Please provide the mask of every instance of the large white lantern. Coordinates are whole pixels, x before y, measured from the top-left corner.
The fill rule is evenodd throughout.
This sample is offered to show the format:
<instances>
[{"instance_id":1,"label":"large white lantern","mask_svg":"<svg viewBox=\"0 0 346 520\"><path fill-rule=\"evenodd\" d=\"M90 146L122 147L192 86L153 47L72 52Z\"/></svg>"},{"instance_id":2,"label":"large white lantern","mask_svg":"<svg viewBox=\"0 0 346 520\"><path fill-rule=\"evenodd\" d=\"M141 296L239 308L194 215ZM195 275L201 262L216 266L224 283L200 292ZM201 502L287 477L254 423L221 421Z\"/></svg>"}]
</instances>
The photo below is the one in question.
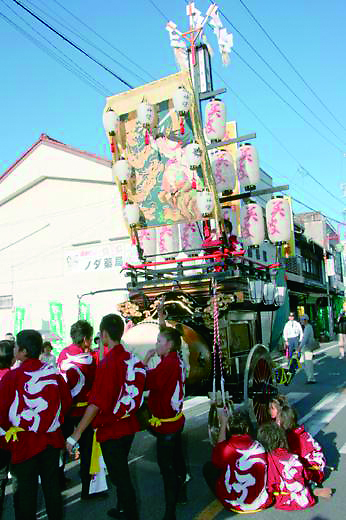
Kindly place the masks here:
<instances>
[{"instance_id":1,"label":"large white lantern","mask_svg":"<svg viewBox=\"0 0 346 520\"><path fill-rule=\"evenodd\" d=\"M199 254L199 250L202 248L203 236L202 225L200 229L198 222L189 222L187 223L180 224L181 249L187 254Z\"/></svg>"},{"instance_id":2,"label":"large white lantern","mask_svg":"<svg viewBox=\"0 0 346 520\"><path fill-rule=\"evenodd\" d=\"M241 232L242 240L246 246L258 246L263 242L264 238L264 221L262 208L259 204L252 202L254 203L249 203L242 207L241 212Z\"/></svg>"},{"instance_id":3,"label":"large white lantern","mask_svg":"<svg viewBox=\"0 0 346 520\"><path fill-rule=\"evenodd\" d=\"M112 164L112 169L113 179L115 182L117 178L122 184L123 184L127 182L131 174L131 169L127 160L125 159L121 159Z\"/></svg>"},{"instance_id":4,"label":"large white lantern","mask_svg":"<svg viewBox=\"0 0 346 520\"><path fill-rule=\"evenodd\" d=\"M237 153L237 173L240 184L244 187L250 187L254 186L259 182L260 176L258 155L256 150L254 146L249 143L244 144L239 146Z\"/></svg>"},{"instance_id":5,"label":"large white lantern","mask_svg":"<svg viewBox=\"0 0 346 520\"><path fill-rule=\"evenodd\" d=\"M106 134L109 136L114 136L118 129L119 125L119 117L111 108L103 113L103 123L105 130Z\"/></svg>"},{"instance_id":6,"label":"large white lantern","mask_svg":"<svg viewBox=\"0 0 346 520\"><path fill-rule=\"evenodd\" d=\"M209 216L212 211L214 206L214 201L212 195L209 191L205 190L204 191L196 193L196 201L198 209L203 217Z\"/></svg>"},{"instance_id":7,"label":"large white lantern","mask_svg":"<svg viewBox=\"0 0 346 520\"><path fill-rule=\"evenodd\" d=\"M191 98L189 92L183 87L178 87L178 88L174 93L172 97L174 109L180 115L187 113L191 105Z\"/></svg>"},{"instance_id":8,"label":"large white lantern","mask_svg":"<svg viewBox=\"0 0 346 520\"><path fill-rule=\"evenodd\" d=\"M138 105L137 112L137 118L140 123L146 128L151 128L153 125L155 117L155 113L153 105L149 104L146 100L144 100Z\"/></svg>"},{"instance_id":9,"label":"large white lantern","mask_svg":"<svg viewBox=\"0 0 346 520\"><path fill-rule=\"evenodd\" d=\"M143 228L138 231L138 234L140 245L143 251L143 255L146 257L153 257L156 253L156 228ZM151 258L149 260L153 262L154 258Z\"/></svg>"},{"instance_id":10,"label":"large white lantern","mask_svg":"<svg viewBox=\"0 0 346 520\"><path fill-rule=\"evenodd\" d=\"M272 243L289 242L290 238L291 228L292 213L290 204L287 198L276 197L267 202L266 209L266 215L268 235L269 238Z\"/></svg>"},{"instance_id":11,"label":"large white lantern","mask_svg":"<svg viewBox=\"0 0 346 520\"><path fill-rule=\"evenodd\" d=\"M211 141L222 141L225 135L226 131L226 108L225 103L218 99L213 99L207 103L205 111L205 130L206 138Z\"/></svg>"},{"instance_id":12,"label":"large white lantern","mask_svg":"<svg viewBox=\"0 0 346 520\"><path fill-rule=\"evenodd\" d=\"M191 170L192 169L196 169L200 166L202 157L202 152L200 146L196 143L194 142L187 145L184 150L186 160Z\"/></svg>"},{"instance_id":13,"label":"large white lantern","mask_svg":"<svg viewBox=\"0 0 346 520\"><path fill-rule=\"evenodd\" d=\"M179 248L179 234L177 225L167 225L165 226L161 226L157 231L157 250L158 254L163 255L165 259L168 259L174 257L178 254Z\"/></svg>"},{"instance_id":14,"label":"large white lantern","mask_svg":"<svg viewBox=\"0 0 346 520\"><path fill-rule=\"evenodd\" d=\"M224 191L229 190L233 191L235 184L235 169L232 156L228 151L216 149L209 152L209 157L215 181L216 187L218 193L222 193Z\"/></svg>"},{"instance_id":15,"label":"large white lantern","mask_svg":"<svg viewBox=\"0 0 346 520\"><path fill-rule=\"evenodd\" d=\"M132 227L136 226L139 222L140 215L139 210L139 206L136 204L131 204L129 203L124 206L124 211L126 219L130 227Z\"/></svg>"}]
</instances>

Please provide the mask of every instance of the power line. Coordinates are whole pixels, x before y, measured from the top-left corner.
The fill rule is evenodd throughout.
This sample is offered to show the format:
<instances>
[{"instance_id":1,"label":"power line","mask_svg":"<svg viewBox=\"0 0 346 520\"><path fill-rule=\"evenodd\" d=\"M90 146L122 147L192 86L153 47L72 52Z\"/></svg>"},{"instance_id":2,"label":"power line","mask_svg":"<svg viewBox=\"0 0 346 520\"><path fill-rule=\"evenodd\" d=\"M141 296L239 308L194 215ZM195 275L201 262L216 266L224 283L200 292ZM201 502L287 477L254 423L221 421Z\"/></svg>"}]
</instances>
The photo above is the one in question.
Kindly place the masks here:
<instances>
[{"instance_id":1,"label":"power line","mask_svg":"<svg viewBox=\"0 0 346 520\"><path fill-rule=\"evenodd\" d=\"M62 65L71 72L84 82L88 84L94 88L97 92L103 96L103 97L107 95L107 89L103 85L98 82L104 90L100 90L96 84L96 80L89 76L87 72L79 72L76 70L62 58L58 56L53 52L46 47L36 38L32 36L26 31L1 12L0 15L7 23L11 25L19 32L49 56ZM80 68L76 63L75 66ZM69 57L68 59L74 63Z\"/></svg>"},{"instance_id":2,"label":"power line","mask_svg":"<svg viewBox=\"0 0 346 520\"><path fill-rule=\"evenodd\" d=\"M345 131L346 128L337 118L331 111L328 107L321 99L295 67L289 59L283 52L276 43L266 30L253 14L244 2L243 0L239 0L251 17L255 22L261 29L277 50L280 54L290 66L292 69L298 76L304 84L332 117Z\"/></svg>"},{"instance_id":3,"label":"power line","mask_svg":"<svg viewBox=\"0 0 346 520\"><path fill-rule=\"evenodd\" d=\"M145 80L133 71L114 58L109 54L89 40L89 39L84 37L81 33L74 30L74 28L68 25L54 16L40 7L30 0L27 0L27 4L28 3L37 9L42 13L50 18L54 21L59 24L86 43L101 53L126 71L134 76L142 82L145 82Z\"/></svg>"},{"instance_id":4,"label":"power line","mask_svg":"<svg viewBox=\"0 0 346 520\"><path fill-rule=\"evenodd\" d=\"M22 4L17 0L13 0L16 4L22 8L46 27L52 31L70 45L80 52L113 76L126 86L131 89L135 88L132 86L117 74L86 52L68 38L58 31Z\"/></svg>"}]
</instances>

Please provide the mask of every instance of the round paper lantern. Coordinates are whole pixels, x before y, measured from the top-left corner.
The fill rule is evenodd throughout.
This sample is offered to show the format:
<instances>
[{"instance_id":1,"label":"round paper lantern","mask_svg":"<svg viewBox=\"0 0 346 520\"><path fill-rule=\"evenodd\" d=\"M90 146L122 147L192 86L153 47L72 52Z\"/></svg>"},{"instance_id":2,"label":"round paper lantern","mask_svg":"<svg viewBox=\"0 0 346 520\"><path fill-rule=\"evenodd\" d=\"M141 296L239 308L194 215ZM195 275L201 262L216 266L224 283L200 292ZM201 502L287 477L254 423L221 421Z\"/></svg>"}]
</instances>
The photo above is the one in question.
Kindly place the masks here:
<instances>
[{"instance_id":1,"label":"round paper lantern","mask_svg":"<svg viewBox=\"0 0 346 520\"><path fill-rule=\"evenodd\" d=\"M262 209L260 205L256 203L249 203L242 207L241 212L241 232L242 240L246 246L258 246L263 242L264 238L264 222L263 213Z\"/></svg>"},{"instance_id":2,"label":"round paper lantern","mask_svg":"<svg viewBox=\"0 0 346 520\"><path fill-rule=\"evenodd\" d=\"M136 204L127 204L124 206L124 210L125 216L130 227L135 227L137 223L138 225L140 215L139 212L139 206Z\"/></svg>"},{"instance_id":3,"label":"round paper lantern","mask_svg":"<svg viewBox=\"0 0 346 520\"><path fill-rule=\"evenodd\" d=\"M128 180L131 174L131 170L128 161L125 159L121 159L112 164L112 169L113 179L115 182L117 178L121 183L126 183Z\"/></svg>"},{"instance_id":4,"label":"round paper lantern","mask_svg":"<svg viewBox=\"0 0 346 520\"><path fill-rule=\"evenodd\" d=\"M256 149L249 143L239 146L237 153L237 173L240 184L245 187L252 186L257 184L260 178L258 155Z\"/></svg>"},{"instance_id":5,"label":"round paper lantern","mask_svg":"<svg viewBox=\"0 0 346 520\"><path fill-rule=\"evenodd\" d=\"M189 92L183 87L178 87L178 88L174 93L172 97L174 109L180 115L186 114L185 113L189 110L191 103L191 98Z\"/></svg>"},{"instance_id":6,"label":"round paper lantern","mask_svg":"<svg viewBox=\"0 0 346 520\"><path fill-rule=\"evenodd\" d=\"M268 235L269 239L272 243L289 242L290 238L292 214L289 201L284 198L276 197L267 202L266 209L266 215Z\"/></svg>"},{"instance_id":7,"label":"round paper lantern","mask_svg":"<svg viewBox=\"0 0 346 520\"><path fill-rule=\"evenodd\" d=\"M208 216L212 212L214 205L214 203L212 195L209 191L205 190L204 191L196 193L196 200L197 206L202 216L204 217Z\"/></svg>"},{"instance_id":8,"label":"round paper lantern","mask_svg":"<svg viewBox=\"0 0 346 520\"><path fill-rule=\"evenodd\" d=\"M119 126L119 116L111 109L110 109L103 113L103 124L107 135L112 136L114 136Z\"/></svg>"},{"instance_id":9,"label":"round paper lantern","mask_svg":"<svg viewBox=\"0 0 346 520\"><path fill-rule=\"evenodd\" d=\"M191 170L192 169L196 169L200 166L202 157L202 152L200 146L196 143L191 143L185 147L184 151L187 162Z\"/></svg>"},{"instance_id":10,"label":"round paper lantern","mask_svg":"<svg viewBox=\"0 0 346 520\"><path fill-rule=\"evenodd\" d=\"M179 249L179 234L177 225L167 225L165 226L161 226L157 231L157 253L163 255L165 259L171 258L176 256Z\"/></svg>"},{"instance_id":11,"label":"round paper lantern","mask_svg":"<svg viewBox=\"0 0 346 520\"><path fill-rule=\"evenodd\" d=\"M224 150L210 150L209 155L210 161L215 181L217 192L220 193L227 190L233 190L235 185L235 170L232 156L228 151Z\"/></svg>"},{"instance_id":12,"label":"round paper lantern","mask_svg":"<svg viewBox=\"0 0 346 520\"><path fill-rule=\"evenodd\" d=\"M151 128L153 125L155 116L154 107L146 101L144 99L139 105L137 109L137 117L139 122L146 128Z\"/></svg>"},{"instance_id":13,"label":"round paper lantern","mask_svg":"<svg viewBox=\"0 0 346 520\"><path fill-rule=\"evenodd\" d=\"M140 243L141 248L143 249L143 253L145 257L153 257L156 253L156 228L143 228L138 231L138 235ZM150 258L150 262L154 260L154 258Z\"/></svg>"},{"instance_id":14,"label":"round paper lantern","mask_svg":"<svg viewBox=\"0 0 346 520\"><path fill-rule=\"evenodd\" d=\"M224 138L226 130L226 107L223 101L217 99L213 99L207 103L205 111L205 122L206 120L205 128L206 138L212 141L220 141Z\"/></svg>"}]
</instances>

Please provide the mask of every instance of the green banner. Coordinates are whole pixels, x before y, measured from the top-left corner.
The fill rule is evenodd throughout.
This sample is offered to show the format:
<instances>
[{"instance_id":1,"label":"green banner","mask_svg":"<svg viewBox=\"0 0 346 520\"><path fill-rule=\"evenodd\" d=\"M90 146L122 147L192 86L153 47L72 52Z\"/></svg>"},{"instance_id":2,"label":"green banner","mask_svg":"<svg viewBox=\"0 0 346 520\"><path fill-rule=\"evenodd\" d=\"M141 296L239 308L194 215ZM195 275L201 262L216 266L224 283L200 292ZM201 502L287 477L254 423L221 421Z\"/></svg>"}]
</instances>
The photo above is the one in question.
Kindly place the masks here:
<instances>
[{"instance_id":1,"label":"green banner","mask_svg":"<svg viewBox=\"0 0 346 520\"><path fill-rule=\"evenodd\" d=\"M22 330L25 316L26 309L22 307L16 307L15 310L14 330L14 335L15 335Z\"/></svg>"},{"instance_id":2,"label":"green banner","mask_svg":"<svg viewBox=\"0 0 346 520\"><path fill-rule=\"evenodd\" d=\"M63 317L62 304L58 302L49 302L50 314L50 330L58 337L53 341L60 344L63 340L64 331L63 330Z\"/></svg>"},{"instance_id":3,"label":"green banner","mask_svg":"<svg viewBox=\"0 0 346 520\"><path fill-rule=\"evenodd\" d=\"M90 304L84 303L80 303L79 315L79 319L89 321L87 322L91 323L90 314Z\"/></svg>"}]
</instances>

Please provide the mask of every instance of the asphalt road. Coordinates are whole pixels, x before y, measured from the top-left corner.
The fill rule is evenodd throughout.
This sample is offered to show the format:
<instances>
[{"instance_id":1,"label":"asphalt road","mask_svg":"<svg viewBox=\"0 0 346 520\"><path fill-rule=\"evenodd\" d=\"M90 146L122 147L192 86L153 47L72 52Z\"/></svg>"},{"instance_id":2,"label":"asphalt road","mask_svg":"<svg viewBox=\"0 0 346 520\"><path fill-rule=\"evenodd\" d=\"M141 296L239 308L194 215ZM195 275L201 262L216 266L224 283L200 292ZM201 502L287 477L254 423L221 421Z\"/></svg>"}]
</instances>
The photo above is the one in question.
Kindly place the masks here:
<instances>
[{"instance_id":1,"label":"asphalt road","mask_svg":"<svg viewBox=\"0 0 346 520\"><path fill-rule=\"evenodd\" d=\"M328 501L323 500L311 509L294 513L276 510L271 508L256 515L264 520L277 520L278 516L284 520L298 514L300 520L344 520L346 516L346 491L344 490L346 478L346 384L346 361L339 361L336 342L322 345L314 354L315 372L318 385L306 385L303 371L299 372L288 387L282 386L280 392L288 395L290 402L296 406L300 417L306 428L323 446L329 466L334 466L335 470L329 472L325 485L337 488L336 494ZM188 504L178 506L177 520L224 520L237 515L224 511L220 503L213 497L202 476L202 466L210 457L211 449L207 436L207 419L209 404L206 398L194 398L186 401L185 406L186 423L184 437L189 468L192 478L188 485ZM130 457L131 469L139 500L142 520L160 520L163 516L163 488L156 461L154 439L146 432L137 433ZM109 508L114 507L114 490L110 488L108 497L102 497L84 502L80 502L80 488L77 463L71 463L68 467L67 475L71 480L69 488L64 492L65 510L65 520L99 520L109 518L106 513ZM3 520L14 520L12 508L11 486L8 486ZM43 499L40 495L38 520L46 519ZM251 520L255 515L250 513L247 518Z\"/></svg>"}]
</instances>

